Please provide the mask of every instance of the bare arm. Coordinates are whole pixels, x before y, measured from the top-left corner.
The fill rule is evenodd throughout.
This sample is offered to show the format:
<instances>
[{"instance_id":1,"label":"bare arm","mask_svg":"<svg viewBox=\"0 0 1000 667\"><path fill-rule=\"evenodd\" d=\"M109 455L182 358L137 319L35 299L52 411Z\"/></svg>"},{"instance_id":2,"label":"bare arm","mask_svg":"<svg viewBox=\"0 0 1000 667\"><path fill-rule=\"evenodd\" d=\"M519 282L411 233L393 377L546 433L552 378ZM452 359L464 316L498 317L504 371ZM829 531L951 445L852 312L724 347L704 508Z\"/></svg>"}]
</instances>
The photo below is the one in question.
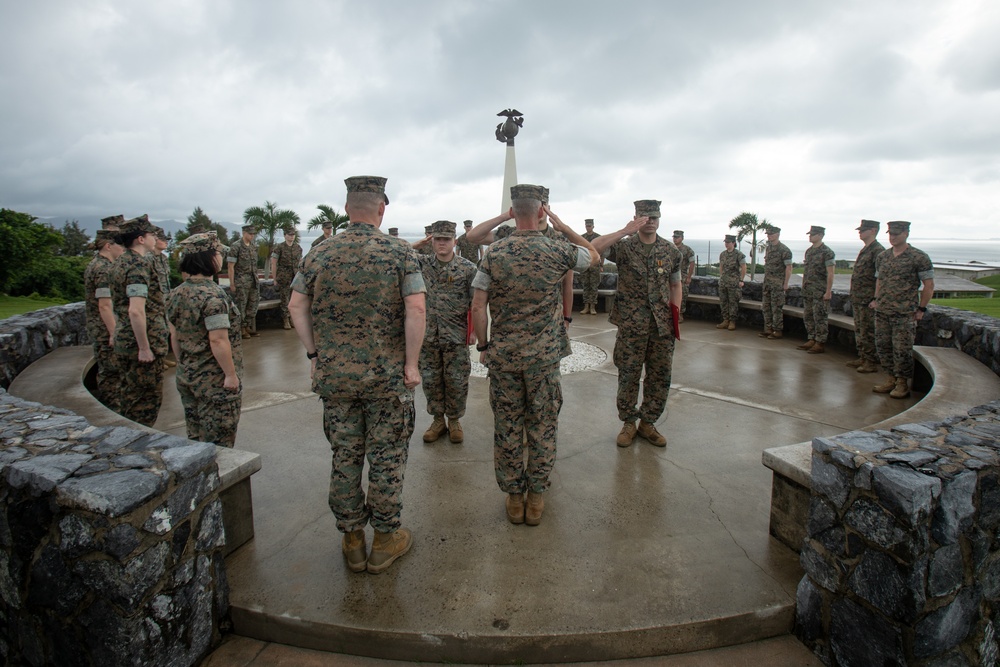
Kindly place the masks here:
<instances>
[{"instance_id":1,"label":"bare arm","mask_svg":"<svg viewBox=\"0 0 1000 667\"><path fill-rule=\"evenodd\" d=\"M679 282L670 284L670 304L678 308L680 308L683 296L683 283L679 281Z\"/></svg>"},{"instance_id":2,"label":"bare arm","mask_svg":"<svg viewBox=\"0 0 1000 667\"><path fill-rule=\"evenodd\" d=\"M405 337L404 383L407 388L412 389L419 385L421 380L418 365L418 359L424 336L426 316L425 309L425 293L421 292L404 297L405 317L404 323Z\"/></svg>"},{"instance_id":3,"label":"bare arm","mask_svg":"<svg viewBox=\"0 0 1000 667\"><path fill-rule=\"evenodd\" d=\"M826 290L823 298L828 301L832 299L832 287L834 279L835 270L835 266L831 265L831 266L826 267L827 278L826 283Z\"/></svg>"},{"instance_id":4,"label":"bare arm","mask_svg":"<svg viewBox=\"0 0 1000 667\"><path fill-rule=\"evenodd\" d=\"M477 339L482 346L489 342L488 335L488 318L487 314L488 296L487 292L476 288L474 295L472 305L472 316L474 332Z\"/></svg>"},{"instance_id":5,"label":"bare arm","mask_svg":"<svg viewBox=\"0 0 1000 667\"><path fill-rule=\"evenodd\" d=\"M154 356L150 348L147 333L147 322L145 306L146 302L146 297L129 297L128 315L138 346L138 361L148 363L154 361Z\"/></svg>"},{"instance_id":6,"label":"bare arm","mask_svg":"<svg viewBox=\"0 0 1000 667\"><path fill-rule=\"evenodd\" d=\"M591 246L601 255L616 242L620 239L635 233L648 221L648 217L642 216L643 217L636 216L621 229L611 233L602 235L594 239Z\"/></svg>"},{"instance_id":7,"label":"bare arm","mask_svg":"<svg viewBox=\"0 0 1000 667\"><path fill-rule=\"evenodd\" d=\"M311 310L312 298L300 292L292 290L288 306L289 314L292 320L296 332L307 353L311 354L317 352L313 335ZM311 359L310 376L314 373L317 359Z\"/></svg>"},{"instance_id":8,"label":"bare arm","mask_svg":"<svg viewBox=\"0 0 1000 667\"><path fill-rule=\"evenodd\" d=\"M747 266L745 262L741 262L740 265L740 279L739 277L740 283L744 281L747 268Z\"/></svg>"},{"instance_id":9,"label":"bare arm","mask_svg":"<svg viewBox=\"0 0 1000 667\"><path fill-rule=\"evenodd\" d=\"M922 287L919 304L921 308L926 308L933 296L934 288L934 282L933 277L922 281ZM914 312L914 319L918 321L922 319L925 313L919 309Z\"/></svg>"},{"instance_id":10,"label":"bare arm","mask_svg":"<svg viewBox=\"0 0 1000 667\"><path fill-rule=\"evenodd\" d=\"M104 325L108 333L108 340L109 344L113 344L113 339L116 326L116 322L113 310L112 300L109 298L100 298L98 301L99 314Z\"/></svg>"},{"instance_id":11,"label":"bare arm","mask_svg":"<svg viewBox=\"0 0 1000 667\"><path fill-rule=\"evenodd\" d=\"M270 278L276 278L277 259L272 256L270 263Z\"/></svg>"},{"instance_id":12,"label":"bare arm","mask_svg":"<svg viewBox=\"0 0 1000 667\"><path fill-rule=\"evenodd\" d=\"M238 391L240 385L233 360L232 355L232 351L227 329L215 329L208 332L211 350L215 359L224 373L224 380L223 387L230 391Z\"/></svg>"},{"instance_id":13,"label":"bare arm","mask_svg":"<svg viewBox=\"0 0 1000 667\"><path fill-rule=\"evenodd\" d=\"M490 244L494 241L493 230L503 222L513 219L513 213L511 208L508 211L488 220L482 222L475 226L466 233L467 240L478 245L486 245Z\"/></svg>"},{"instance_id":14,"label":"bare arm","mask_svg":"<svg viewBox=\"0 0 1000 667\"><path fill-rule=\"evenodd\" d=\"M235 263L231 262L227 262L227 272L229 283L229 289L235 294Z\"/></svg>"},{"instance_id":15,"label":"bare arm","mask_svg":"<svg viewBox=\"0 0 1000 667\"><path fill-rule=\"evenodd\" d=\"M574 271L570 270L564 276L562 280L562 291L564 318L571 318L572 314L573 298L573 283ZM564 320L565 323L568 327L569 323Z\"/></svg>"},{"instance_id":16,"label":"bare arm","mask_svg":"<svg viewBox=\"0 0 1000 667\"><path fill-rule=\"evenodd\" d=\"M788 290L789 283L793 268L792 264L787 264L785 268L784 280L782 290Z\"/></svg>"},{"instance_id":17,"label":"bare arm","mask_svg":"<svg viewBox=\"0 0 1000 667\"><path fill-rule=\"evenodd\" d=\"M695 263L693 258L689 263L687 274L687 278L685 280L685 284L690 285L693 276L695 272Z\"/></svg>"},{"instance_id":18,"label":"bare arm","mask_svg":"<svg viewBox=\"0 0 1000 667\"><path fill-rule=\"evenodd\" d=\"M181 360L181 356L180 351L179 344L177 340L177 334L175 326L171 323L169 325L170 341L170 345L175 358L179 361Z\"/></svg>"}]
</instances>

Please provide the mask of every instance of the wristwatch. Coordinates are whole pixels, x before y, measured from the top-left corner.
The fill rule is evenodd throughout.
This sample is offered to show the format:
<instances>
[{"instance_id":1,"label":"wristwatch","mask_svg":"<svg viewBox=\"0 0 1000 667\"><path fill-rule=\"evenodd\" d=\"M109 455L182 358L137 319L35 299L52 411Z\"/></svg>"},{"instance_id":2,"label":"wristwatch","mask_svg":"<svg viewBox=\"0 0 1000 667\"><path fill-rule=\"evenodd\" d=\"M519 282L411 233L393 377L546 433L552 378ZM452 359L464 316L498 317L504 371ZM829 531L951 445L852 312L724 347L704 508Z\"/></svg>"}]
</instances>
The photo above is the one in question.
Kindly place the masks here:
<instances>
[{"instance_id":1,"label":"wristwatch","mask_svg":"<svg viewBox=\"0 0 1000 667\"><path fill-rule=\"evenodd\" d=\"M487 341L486 343L480 346L478 343L476 346L476 350L481 352L485 351L489 348L490 344L491 341Z\"/></svg>"},{"instance_id":2,"label":"wristwatch","mask_svg":"<svg viewBox=\"0 0 1000 667\"><path fill-rule=\"evenodd\" d=\"M318 351L315 351L311 353L307 352L307 359L311 360L314 359L318 358Z\"/></svg>"},{"instance_id":3,"label":"wristwatch","mask_svg":"<svg viewBox=\"0 0 1000 667\"><path fill-rule=\"evenodd\" d=\"M564 321L568 323L572 323L573 322L573 318L568 316L564 316Z\"/></svg>"},{"instance_id":4,"label":"wristwatch","mask_svg":"<svg viewBox=\"0 0 1000 667\"><path fill-rule=\"evenodd\" d=\"M927 312L927 307L925 306L918 306L918 310L922 312Z\"/></svg>"}]
</instances>

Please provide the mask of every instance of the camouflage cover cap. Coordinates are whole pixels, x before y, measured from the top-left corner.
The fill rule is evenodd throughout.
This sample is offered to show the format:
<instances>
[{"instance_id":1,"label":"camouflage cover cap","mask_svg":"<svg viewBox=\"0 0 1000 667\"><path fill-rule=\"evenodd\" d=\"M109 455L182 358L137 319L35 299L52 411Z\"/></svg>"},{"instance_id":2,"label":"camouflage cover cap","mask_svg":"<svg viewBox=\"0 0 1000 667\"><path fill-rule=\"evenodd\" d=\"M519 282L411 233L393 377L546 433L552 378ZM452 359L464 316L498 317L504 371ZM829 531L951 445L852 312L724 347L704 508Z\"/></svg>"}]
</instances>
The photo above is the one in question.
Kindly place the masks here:
<instances>
[{"instance_id":1,"label":"camouflage cover cap","mask_svg":"<svg viewBox=\"0 0 1000 667\"><path fill-rule=\"evenodd\" d=\"M660 218L660 207L661 201L657 200L638 200L634 202L636 216L644 216L652 218Z\"/></svg>"},{"instance_id":2,"label":"camouflage cover cap","mask_svg":"<svg viewBox=\"0 0 1000 667\"><path fill-rule=\"evenodd\" d=\"M456 223L449 221L442 220L440 221L436 221L431 227L431 236L436 237L444 237L455 238L456 234Z\"/></svg>"},{"instance_id":3,"label":"camouflage cover cap","mask_svg":"<svg viewBox=\"0 0 1000 667\"><path fill-rule=\"evenodd\" d=\"M593 226L594 224L594 220L592 219L585 219L585 226Z\"/></svg>"},{"instance_id":4,"label":"camouflage cover cap","mask_svg":"<svg viewBox=\"0 0 1000 667\"><path fill-rule=\"evenodd\" d=\"M384 177L365 175L367 176L355 176L345 179L346 188L348 193L357 192L368 192L382 194L384 199L384 204L389 204L389 200L385 193L385 185L388 179Z\"/></svg>"},{"instance_id":5,"label":"camouflage cover cap","mask_svg":"<svg viewBox=\"0 0 1000 667\"><path fill-rule=\"evenodd\" d=\"M808 235L812 235L816 234L821 235L825 235L825 227L813 225L810 228Z\"/></svg>"},{"instance_id":6,"label":"camouflage cover cap","mask_svg":"<svg viewBox=\"0 0 1000 667\"><path fill-rule=\"evenodd\" d=\"M765 227L765 232L768 234L777 234L781 232L781 228L770 224Z\"/></svg>"},{"instance_id":7,"label":"camouflage cover cap","mask_svg":"<svg viewBox=\"0 0 1000 667\"><path fill-rule=\"evenodd\" d=\"M109 242L120 243L119 232L107 229L96 230L95 240L98 241L104 240Z\"/></svg>"},{"instance_id":8,"label":"camouflage cover cap","mask_svg":"<svg viewBox=\"0 0 1000 667\"><path fill-rule=\"evenodd\" d=\"M186 253L191 253L208 251L214 249L223 252L228 252L228 248L220 243L215 232L207 232L189 236L179 243Z\"/></svg>"},{"instance_id":9,"label":"camouflage cover cap","mask_svg":"<svg viewBox=\"0 0 1000 667\"><path fill-rule=\"evenodd\" d=\"M472 227L473 223L473 221L471 220L465 220L464 223L463 223L466 228L468 228Z\"/></svg>"},{"instance_id":10,"label":"camouflage cover cap","mask_svg":"<svg viewBox=\"0 0 1000 667\"><path fill-rule=\"evenodd\" d=\"M672 235L674 236L672 237L677 237L684 238L684 231L682 230L674 230Z\"/></svg>"},{"instance_id":11,"label":"camouflage cover cap","mask_svg":"<svg viewBox=\"0 0 1000 667\"><path fill-rule=\"evenodd\" d=\"M257 233L256 227L252 224L247 224L242 226L242 231L248 233L253 234Z\"/></svg>"},{"instance_id":12,"label":"camouflage cover cap","mask_svg":"<svg viewBox=\"0 0 1000 667\"><path fill-rule=\"evenodd\" d=\"M510 187L511 200L526 199L534 199L544 203L547 201L548 193L547 189L542 186L527 184L519 184Z\"/></svg>"},{"instance_id":13,"label":"camouflage cover cap","mask_svg":"<svg viewBox=\"0 0 1000 667\"><path fill-rule=\"evenodd\" d=\"M165 241L169 240L166 233L164 229L158 226L154 226L155 232L158 239Z\"/></svg>"},{"instance_id":14,"label":"camouflage cover cap","mask_svg":"<svg viewBox=\"0 0 1000 667\"><path fill-rule=\"evenodd\" d=\"M425 225L424 232L426 236L430 236L431 235L431 231L433 227L433 224L429 225Z\"/></svg>"},{"instance_id":15,"label":"camouflage cover cap","mask_svg":"<svg viewBox=\"0 0 1000 667\"><path fill-rule=\"evenodd\" d=\"M327 221L322 223L321 228L324 229L332 229L333 227L333 223L329 221Z\"/></svg>"},{"instance_id":16,"label":"camouflage cover cap","mask_svg":"<svg viewBox=\"0 0 1000 667\"><path fill-rule=\"evenodd\" d=\"M880 226L880 222L872 220L868 220L862 219L860 226L856 228L859 231L870 229L878 230Z\"/></svg>"},{"instance_id":17,"label":"camouflage cover cap","mask_svg":"<svg viewBox=\"0 0 1000 667\"><path fill-rule=\"evenodd\" d=\"M910 222L906 221L891 221L887 223L888 233L908 233L910 230Z\"/></svg>"},{"instance_id":18,"label":"camouflage cover cap","mask_svg":"<svg viewBox=\"0 0 1000 667\"><path fill-rule=\"evenodd\" d=\"M126 220L122 214L101 218L102 228L107 229L113 227L119 227Z\"/></svg>"},{"instance_id":19,"label":"camouflage cover cap","mask_svg":"<svg viewBox=\"0 0 1000 667\"><path fill-rule=\"evenodd\" d=\"M398 228L394 227L392 227L388 229L389 236L390 235L394 236L398 235Z\"/></svg>"},{"instance_id":20,"label":"camouflage cover cap","mask_svg":"<svg viewBox=\"0 0 1000 667\"><path fill-rule=\"evenodd\" d=\"M725 234L724 242L729 243L737 243L735 235L731 235L727 234L726 236Z\"/></svg>"},{"instance_id":21,"label":"camouflage cover cap","mask_svg":"<svg viewBox=\"0 0 1000 667\"><path fill-rule=\"evenodd\" d=\"M283 234L286 235L295 235L297 232L295 228L293 227L287 227L283 228Z\"/></svg>"},{"instance_id":22,"label":"camouflage cover cap","mask_svg":"<svg viewBox=\"0 0 1000 667\"><path fill-rule=\"evenodd\" d=\"M150 233L156 233L156 227L149 222L148 217L144 215L140 217L128 220L121 224L120 229L121 234L128 234L138 232L145 234Z\"/></svg>"}]
</instances>

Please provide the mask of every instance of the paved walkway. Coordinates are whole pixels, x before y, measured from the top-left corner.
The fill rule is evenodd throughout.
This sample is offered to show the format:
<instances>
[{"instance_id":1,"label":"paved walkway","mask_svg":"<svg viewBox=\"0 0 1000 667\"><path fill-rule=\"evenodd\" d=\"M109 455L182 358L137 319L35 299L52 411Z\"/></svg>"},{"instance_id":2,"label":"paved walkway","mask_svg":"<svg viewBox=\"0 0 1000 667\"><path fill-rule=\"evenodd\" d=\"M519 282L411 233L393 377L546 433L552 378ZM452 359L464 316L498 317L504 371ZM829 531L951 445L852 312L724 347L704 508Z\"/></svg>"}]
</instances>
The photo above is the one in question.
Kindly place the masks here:
<instances>
[{"instance_id":1,"label":"paved walkway","mask_svg":"<svg viewBox=\"0 0 1000 667\"><path fill-rule=\"evenodd\" d=\"M721 331L707 322L685 322L677 349L668 410L658 427L670 440L665 450L640 440L625 450L613 444L620 426L615 409L616 371L610 360L616 331L603 316L579 316L571 336L607 350L608 360L597 368L564 376L558 455L541 527L509 525L493 475L492 430L486 379L472 378L463 445L422 443L421 434L431 421L418 388L417 421L406 472L403 523L414 531L414 549L382 575L350 574L343 563L335 523L326 503L330 456L321 428L321 404L309 390L308 363L293 331L265 330L261 338L244 341L247 362L246 391L237 447L260 453L264 468L253 478L256 538L227 558L234 628L247 655L235 657L232 641L217 652L210 665L322 664L376 665L379 661L324 662L325 657L279 659L284 645L402 660L495 663L577 661L664 655L751 642L787 634L791 628L795 588L802 574L795 554L768 535L770 472L759 463L763 448L839 433L884 419L919 399L896 401L869 391L874 379L845 367L848 350L810 356L794 348L798 340L767 341L749 330ZM157 428L183 434L183 418L175 391L168 391ZM733 664L817 664L790 638L788 661L733 657Z\"/></svg>"}]
</instances>

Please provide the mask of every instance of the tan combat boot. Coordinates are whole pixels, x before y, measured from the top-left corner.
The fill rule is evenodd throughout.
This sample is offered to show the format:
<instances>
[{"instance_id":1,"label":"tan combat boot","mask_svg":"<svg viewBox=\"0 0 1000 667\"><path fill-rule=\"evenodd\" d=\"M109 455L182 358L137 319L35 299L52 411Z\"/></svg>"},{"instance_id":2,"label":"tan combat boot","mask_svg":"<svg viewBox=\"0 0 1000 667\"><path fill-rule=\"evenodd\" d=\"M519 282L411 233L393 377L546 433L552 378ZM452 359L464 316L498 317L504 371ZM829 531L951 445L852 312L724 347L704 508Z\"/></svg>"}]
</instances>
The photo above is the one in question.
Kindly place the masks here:
<instances>
[{"instance_id":1,"label":"tan combat boot","mask_svg":"<svg viewBox=\"0 0 1000 667\"><path fill-rule=\"evenodd\" d=\"M735 321L729 321L727 328L730 332L736 329L736 325Z\"/></svg>"},{"instance_id":2,"label":"tan combat boot","mask_svg":"<svg viewBox=\"0 0 1000 667\"><path fill-rule=\"evenodd\" d=\"M768 338L774 333L773 329L769 328L768 328L763 331L764 332L760 332L757 334L759 338L760 337L764 338Z\"/></svg>"},{"instance_id":3,"label":"tan combat boot","mask_svg":"<svg viewBox=\"0 0 1000 667\"><path fill-rule=\"evenodd\" d=\"M377 574L383 572L397 559L408 552L412 545L412 536L409 530L405 528L401 528L391 533L375 532L371 553L367 561L367 572Z\"/></svg>"},{"instance_id":4,"label":"tan combat boot","mask_svg":"<svg viewBox=\"0 0 1000 667\"><path fill-rule=\"evenodd\" d=\"M901 377L897 377L895 380L895 385L893 389L890 393L890 397L898 399L906 398L910 396L910 392L907 378Z\"/></svg>"},{"instance_id":5,"label":"tan combat boot","mask_svg":"<svg viewBox=\"0 0 1000 667\"><path fill-rule=\"evenodd\" d=\"M525 519L525 508L524 495L521 493L512 493L507 495L505 502L505 509L508 520L513 524L518 525L524 523Z\"/></svg>"},{"instance_id":6,"label":"tan combat boot","mask_svg":"<svg viewBox=\"0 0 1000 667\"><path fill-rule=\"evenodd\" d=\"M889 393L895 389L896 383L895 378L890 376L883 384L877 385L873 387L873 392L876 393L885 394Z\"/></svg>"},{"instance_id":7,"label":"tan combat boot","mask_svg":"<svg viewBox=\"0 0 1000 667\"><path fill-rule=\"evenodd\" d=\"M667 443L666 437L659 433L653 425L641 420L640 419L637 430L638 435L644 438L651 444L658 447L665 447Z\"/></svg>"},{"instance_id":8,"label":"tan combat boot","mask_svg":"<svg viewBox=\"0 0 1000 667\"><path fill-rule=\"evenodd\" d=\"M637 430L634 422L625 422L616 440L616 444L620 447L627 447L631 445L636 436Z\"/></svg>"},{"instance_id":9,"label":"tan combat boot","mask_svg":"<svg viewBox=\"0 0 1000 667\"><path fill-rule=\"evenodd\" d=\"M284 317L283 322L283 329L287 330L291 329L291 324L289 319Z\"/></svg>"},{"instance_id":10,"label":"tan combat boot","mask_svg":"<svg viewBox=\"0 0 1000 667\"><path fill-rule=\"evenodd\" d=\"M825 352L825 344L817 341L814 345L807 350L807 354L819 354Z\"/></svg>"},{"instance_id":11,"label":"tan combat boot","mask_svg":"<svg viewBox=\"0 0 1000 667\"><path fill-rule=\"evenodd\" d=\"M464 439L464 432L461 424L458 418L453 419L449 418L447 428L449 432L449 438L451 442L455 444L462 443Z\"/></svg>"},{"instance_id":12,"label":"tan combat boot","mask_svg":"<svg viewBox=\"0 0 1000 667\"><path fill-rule=\"evenodd\" d=\"M859 358L845 363L846 366L852 368L859 368L865 363L863 359Z\"/></svg>"},{"instance_id":13,"label":"tan combat boot","mask_svg":"<svg viewBox=\"0 0 1000 667\"><path fill-rule=\"evenodd\" d=\"M774 330L768 337L768 339L773 340L779 339L783 338L783 332L780 330Z\"/></svg>"},{"instance_id":14,"label":"tan combat boot","mask_svg":"<svg viewBox=\"0 0 1000 667\"><path fill-rule=\"evenodd\" d=\"M728 328L729 324L730 324L728 320L725 320L716 326L717 329L724 329Z\"/></svg>"},{"instance_id":15,"label":"tan combat boot","mask_svg":"<svg viewBox=\"0 0 1000 667\"><path fill-rule=\"evenodd\" d=\"M864 361L858 368L857 366L856 372L861 373L873 373L878 370L878 366L868 361Z\"/></svg>"},{"instance_id":16,"label":"tan combat boot","mask_svg":"<svg viewBox=\"0 0 1000 667\"><path fill-rule=\"evenodd\" d=\"M242 340L243 339L248 339L251 337L247 328L242 328L241 333Z\"/></svg>"},{"instance_id":17,"label":"tan combat boot","mask_svg":"<svg viewBox=\"0 0 1000 667\"><path fill-rule=\"evenodd\" d=\"M804 350L808 350L812 348L816 344L814 340L810 339L805 343L801 345L797 346L797 349Z\"/></svg>"},{"instance_id":18,"label":"tan combat boot","mask_svg":"<svg viewBox=\"0 0 1000 667\"><path fill-rule=\"evenodd\" d=\"M683 314L680 314L678 319L678 323L683 323L685 322L685 318Z\"/></svg>"},{"instance_id":19,"label":"tan combat boot","mask_svg":"<svg viewBox=\"0 0 1000 667\"><path fill-rule=\"evenodd\" d=\"M427 443L434 442L440 438L448 429L443 415L435 415L431 424L425 432L422 439Z\"/></svg>"},{"instance_id":20,"label":"tan combat boot","mask_svg":"<svg viewBox=\"0 0 1000 667\"><path fill-rule=\"evenodd\" d=\"M350 571L357 573L365 571L367 566L367 554L365 540L365 534L363 529L358 529L343 535L342 548L347 565Z\"/></svg>"},{"instance_id":21,"label":"tan combat boot","mask_svg":"<svg viewBox=\"0 0 1000 667\"><path fill-rule=\"evenodd\" d=\"M536 526L540 524L542 514L544 507L544 500L543 495L528 491L527 497L524 520L527 525L532 526Z\"/></svg>"},{"instance_id":22,"label":"tan combat boot","mask_svg":"<svg viewBox=\"0 0 1000 667\"><path fill-rule=\"evenodd\" d=\"M249 336L252 337L260 337L260 333L254 329L248 329Z\"/></svg>"}]
</instances>

